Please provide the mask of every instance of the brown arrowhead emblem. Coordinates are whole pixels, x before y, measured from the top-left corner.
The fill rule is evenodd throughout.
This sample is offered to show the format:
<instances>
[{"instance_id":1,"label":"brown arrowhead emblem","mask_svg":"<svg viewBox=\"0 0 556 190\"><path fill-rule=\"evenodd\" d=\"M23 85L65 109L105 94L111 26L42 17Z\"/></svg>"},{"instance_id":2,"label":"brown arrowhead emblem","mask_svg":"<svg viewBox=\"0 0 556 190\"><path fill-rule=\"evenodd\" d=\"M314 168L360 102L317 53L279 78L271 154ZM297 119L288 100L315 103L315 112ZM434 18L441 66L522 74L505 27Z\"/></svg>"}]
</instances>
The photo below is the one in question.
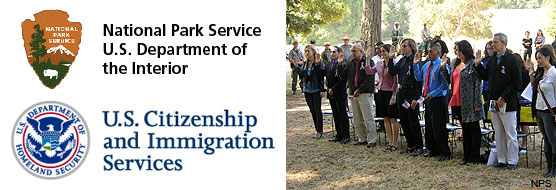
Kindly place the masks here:
<instances>
[{"instance_id":1,"label":"brown arrowhead emblem","mask_svg":"<svg viewBox=\"0 0 556 190\"><path fill-rule=\"evenodd\" d=\"M22 22L22 33L24 41L24 45L28 61L43 84L47 87L53 89L65 78L78 53L79 47L81 40L81 33L82 25L78 22L69 22L68 18L69 16L66 12L59 10L46 10L35 14L35 22L28 19Z\"/></svg>"}]
</instances>

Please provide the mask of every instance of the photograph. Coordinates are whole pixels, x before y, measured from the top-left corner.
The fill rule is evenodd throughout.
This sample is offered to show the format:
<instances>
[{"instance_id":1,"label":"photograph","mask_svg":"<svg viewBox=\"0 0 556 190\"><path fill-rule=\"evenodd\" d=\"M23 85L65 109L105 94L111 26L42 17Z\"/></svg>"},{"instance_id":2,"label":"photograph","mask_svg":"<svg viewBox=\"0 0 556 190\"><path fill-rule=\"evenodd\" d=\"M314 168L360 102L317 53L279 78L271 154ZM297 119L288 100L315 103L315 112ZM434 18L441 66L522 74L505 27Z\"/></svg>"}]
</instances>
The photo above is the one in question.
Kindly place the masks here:
<instances>
[{"instance_id":1,"label":"photograph","mask_svg":"<svg viewBox=\"0 0 556 190\"><path fill-rule=\"evenodd\" d=\"M284 49L287 57L284 62L286 107L286 189L553 189L556 175L556 94L556 0L286 0L286 32Z\"/></svg>"}]
</instances>

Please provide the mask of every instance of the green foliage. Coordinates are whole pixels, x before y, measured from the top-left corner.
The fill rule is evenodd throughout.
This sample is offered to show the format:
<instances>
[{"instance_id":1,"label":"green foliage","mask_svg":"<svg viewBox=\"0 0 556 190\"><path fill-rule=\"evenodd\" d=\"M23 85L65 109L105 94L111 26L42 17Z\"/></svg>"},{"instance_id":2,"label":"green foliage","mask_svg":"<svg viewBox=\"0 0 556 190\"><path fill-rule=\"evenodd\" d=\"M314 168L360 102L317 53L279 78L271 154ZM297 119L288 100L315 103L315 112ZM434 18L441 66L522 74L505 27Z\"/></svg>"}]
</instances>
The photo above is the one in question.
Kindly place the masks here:
<instances>
[{"instance_id":1,"label":"green foliage","mask_svg":"<svg viewBox=\"0 0 556 190\"><path fill-rule=\"evenodd\" d=\"M344 7L346 7L346 10L341 19L338 21L322 27L315 27L314 32L300 39L300 44L308 44L311 39L317 40L317 45L322 45L326 42L330 42L333 46L344 42L340 39L347 35L351 39L358 39L360 35L361 31L361 20L363 9L363 0L349 0L344 3Z\"/></svg>"},{"instance_id":2,"label":"green foliage","mask_svg":"<svg viewBox=\"0 0 556 190\"><path fill-rule=\"evenodd\" d=\"M552 36L553 38L555 34L556 36L556 0L545 0L545 7L548 8L548 12L545 24L543 29L544 35L550 39Z\"/></svg>"},{"instance_id":3,"label":"green foliage","mask_svg":"<svg viewBox=\"0 0 556 190\"><path fill-rule=\"evenodd\" d=\"M58 85L68 72L70 67L72 63L71 62L61 61L58 65L54 65L52 64L50 59L49 58L46 62L34 63L32 66L37 75L43 84L48 87L52 89ZM55 70L58 72L58 73L57 77L45 77L44 74L44 70L48 70L46 69Z\"/></svg>"},{"instance_id":4,"label":"green foliage","mask_svg":"<svg viewBox=\"0 0 556 190\"><path fill-rule=\"evenodd\" d=\"M34 27L34 28L36 32L32 34L32 39L30 43L29 44L31 47L31 55L36 58L36 61L33 63L37 63L39 62L39 58L45 55L46 55L47 50L43 43L47 41L43 38L44 36L44 30L40 30L40 25L38 24L37 23Z\"/></svg>"},{"instance_id":5,"label":"green foliage","mask_svg":"<svg viewBox=\"0 0 556 190\"><path fill-rule=\"evenodd\" d=\"M476 39L488 38L492 36L490 20L491 15L487 15L485 11L494 4L493 0L478 1L474 0L415 0L413 8L411 10L411 31L414 36L420 36L420 33L423 28L422 24L427 22L427 24L432 36L442 34L443 38L447 37L451 40L454 40L463 35Z\"/></svg>"},{"instance_id":6,"label":"green foliage","mask_svg":"<svg viewBox=\"0 0 556 190\"><path fill-rule=\"evenodd\" d=\"M494 3L496 5L492 8L499 9L529 9L540 8L540 7L543 2L543 0L494 0Z\"/></svg>"},{"instance_id":7,"label":"green foliage","mask_svg":"<svg viewBox=\"0 0 556 190\"><path fill-rule=\"evenodd\" d=\"M287 36L291 36L296 34L300 34L305 36L310 34L315 27L325 26L329 23L335 22L339 20L346 10L344 3L347 0L286 0L286 32Z\"/></svg>"},{"instance_id":8,"label":"green foliage","mask_svg":"<svg viewBox=\"0 0 556 190\"><path fill-rule=\"evenodd\" d=\"M410 12L411 2L406 0L383 0L382 13L382 41L386 43L391 43L391 39L390 36L395 22L399 22L401 30L404 32L404 35L407 35L409 30L410 16Z\"/></svg>"}]
</instances>

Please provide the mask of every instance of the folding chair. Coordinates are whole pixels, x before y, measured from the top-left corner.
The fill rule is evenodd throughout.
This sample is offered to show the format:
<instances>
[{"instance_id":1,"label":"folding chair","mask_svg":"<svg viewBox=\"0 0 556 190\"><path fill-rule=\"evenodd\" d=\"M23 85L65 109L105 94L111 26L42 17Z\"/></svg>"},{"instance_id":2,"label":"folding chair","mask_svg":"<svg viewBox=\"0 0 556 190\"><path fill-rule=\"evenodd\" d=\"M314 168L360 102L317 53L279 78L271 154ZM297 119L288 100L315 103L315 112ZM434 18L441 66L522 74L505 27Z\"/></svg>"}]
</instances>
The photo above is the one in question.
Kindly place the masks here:
<instances>
[{"instance_id":1,"label":"folding chair","mask_svg":"<svg viewBox=\"0 0 556 190\"><path fill-rule=\"evenodd\" d=\"M381 140L380 136L380 132L384 132L384 136L385 144L386 146L387 139L386 130L384 124L384 118L380 117L375 117L374 120L376 127L378 138L377 138L379 142L378 141L379 145ZM382 130L381 126L384 126L384 130Z\"/></svg>"},{"instance_id":2,"label":"folding chair","mask_svg":"<svg viewBox=\"0 0 556 190\"><path fill-rule=\"evenodd\" d=\"M332 133L332 136L334 136L335 126L334 119L333 115L332 110L324 110L322 111L323 117L324 119L324 116L328 116L331 117L331 130L329 131L324 132L324 134L331 133Z\"/></svg>"},{"instance_id":3,"label":"folding chair","mask_svg":"<svg viewBox=\"0 0 556 190\"><path fill-rule=\"evenodd\" d=\"M450 143L451 155L451 157L453 157L453 153L454 147L456 143L457 139L455 132L457 130L461 129L463 128L455 124L451 123L447 123L446 125L446 129L451 133L451 139L450 137L448 138Z\"/></svg>"},{"instance_id":4,"label":"folding chair","mask_svg":"<svg viewBox=\"0 0 556 190\"><path fill-rule=\"evenodd\" d=\"M518 141L520 137L521 138L526 138L530 135L532 134L530 133L523 133L519 134L518 132L517 137ZM526 166L528 169L528 151L525 151L526 159ZM525 146L527 150L527 145L529 143L526 143L526 145ZM542 153L541 155L541 160L542 158Z\"/></svg>"}]
</instances>

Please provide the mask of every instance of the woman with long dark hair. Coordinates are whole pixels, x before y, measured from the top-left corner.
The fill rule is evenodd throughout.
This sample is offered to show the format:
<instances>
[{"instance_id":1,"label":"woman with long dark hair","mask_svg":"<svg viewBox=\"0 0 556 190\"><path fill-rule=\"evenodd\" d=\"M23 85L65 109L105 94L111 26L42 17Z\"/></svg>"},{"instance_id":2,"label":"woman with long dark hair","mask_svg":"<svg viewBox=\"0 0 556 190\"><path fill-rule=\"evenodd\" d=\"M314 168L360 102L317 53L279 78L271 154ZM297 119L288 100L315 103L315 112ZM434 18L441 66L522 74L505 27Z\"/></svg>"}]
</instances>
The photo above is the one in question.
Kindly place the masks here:
<instances>
[{"instance_id":1,"label":"woman with long dark hair","mask_svg":"<svg viewBox=\"0 0 556 190\"><path fill-rule=\"evenodd\" d=\"M495 53L493 49L492 40L485 44L484 53L484 55L481 61L481 62L486 70L486 66L489 60ZM488 100L490 99L488 97L489 85L488 81L484 80L483 83L483 94L482 92L484 102L485 102L483 107L484 109L484 113L485 117L486 117L488 110L489 105L487 101Z\"/></svg>"},{"instance_id":2,"label":"woman with long dark hair","mask_svg":"<svg viewBox=\"0 0 556 190\"><path fill-rule=\"evenodd\" d=\"M545 38L543 33L542 30L539 29L537 33L537 35L535 39L535 41L536 51L537 51L543 46L545 42Z\"/></svg>"},{"instance_id":3,"label":"woman with long dark hair","mask_svg":"<svg viewBox=\"0 0 556 190\"><path fill-rule=\"evenodd\" d=\"M325 90L324 87L324 68L316 49L313 45L307 45L304 50L304 58L305 60L302 66L301 71L303 90L307 104L310 110L317 134L312 138L318 139L322 138L323 132L323 122L321 106L321 99L324 95Z\"/></svg>"},{"instance_id":4,"label":"woman with long dark hair","mask_svg":"<svg viewBox=\"0 0 556 190\"><path fill-rule=\"evenodd\" d=\"M449 68L453 71L449 73L445 65L448 60L443 59L442 65L440 68L444 78L452 84L452 97L449 104L452 109L452 113L459 120L462 125L463 134L464 156L460 163L462 165L479 162L480 154L481 133L480 131L479 120L484 119L483 105L481 97L482 91L482 82L477 72L473 66L475 58L471 44L466 39L455 43L454 51L457 57L453 68Z\"/></svg>"},{"instance_id":5,"label":"woman with long dark hair","mask_svg":"<svg viewBox=\"0 0 556 190\"><path fill-rule=\"evenodd\" d=\"M532 81L533 95L533 114L536 118L536 120L542 135L543 135L545 156L548 163L547 166L547 171L541 176L546 177L556 177L556 120L555 116L556 106L556 70L554 66L556 63L556 57L553 49L549 44L538 49L535 55L538 65L536 73L531 69L529 73L530 80ZM531 65L530 60L527 64Z\"/></svg>"},{"instance_id":6,"label":"woman with long dark hair","mask_svg":"<svg viewBox=\"0 0 556 190\"><path fill-rule=\"evenodd\" d=\"M518 53L513 53L514 56L519 60L520 64L519 66L522 74L522 82L520 87L517 93L517 105L520 105L520 100L523 99L520 94L523 92L530 82L530 78L528 76L528 72L526 68L525 62ZM522 134L525 133L529 133L529 127L524 125L520 125L520 116L521 106L518 106L516 111L517 123L517 132ZM523 138L521 143L519 146L520 151L527 151L525 147L526 147L527 142L527 138Z\"/></svg>"},{"instance_id":7,"label":"woman with long dark hair","mask_svg":"<svg viewBox=\"0 0 556 190\"><path fill-rule=\"evenodd\" d=\"M366 66L365 70L368 75L377 73L379 77L379 84L377 85L378 91L378 97L376 103L376 117L384 117L384 123L388 140L388 144L385 150L392 151L398 150L396 144L397 144L399 133L399 126L397 121L398 115L398 111L396 103L396 94L398 85L397 76L393 76L388 73L388 64L395 64L393 59L395 50L390 44L386 44L379 47L379 55L383 58L373 67Z\"/></svg>"}]
</instances>

